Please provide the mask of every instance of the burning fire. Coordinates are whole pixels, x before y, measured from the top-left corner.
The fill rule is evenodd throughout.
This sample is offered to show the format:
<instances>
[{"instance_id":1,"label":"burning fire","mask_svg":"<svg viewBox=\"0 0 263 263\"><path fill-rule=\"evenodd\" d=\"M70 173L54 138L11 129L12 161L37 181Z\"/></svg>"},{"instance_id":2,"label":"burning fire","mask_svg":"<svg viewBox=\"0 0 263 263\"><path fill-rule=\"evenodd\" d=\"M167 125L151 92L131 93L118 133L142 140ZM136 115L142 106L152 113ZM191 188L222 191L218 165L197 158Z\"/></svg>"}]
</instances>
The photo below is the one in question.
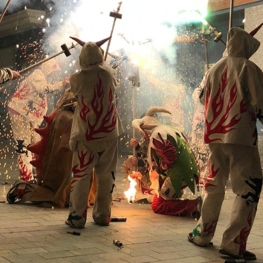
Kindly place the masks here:
<instances>
[{"instance_id":1,"label":"burning fire","mask_svg":"<svg viewBox=\"0 0 263 263\"><path fill-rule=\"evenodd\" d=\"M130 186L128 190L124 192L125 195L128 200L129 203L132 203L134 200L135 202L136 190L135 186L137 185L136 180L137 179L134 179L130 176L128 176L128 180L130 181Z\"/></svg>"}]
</instances>

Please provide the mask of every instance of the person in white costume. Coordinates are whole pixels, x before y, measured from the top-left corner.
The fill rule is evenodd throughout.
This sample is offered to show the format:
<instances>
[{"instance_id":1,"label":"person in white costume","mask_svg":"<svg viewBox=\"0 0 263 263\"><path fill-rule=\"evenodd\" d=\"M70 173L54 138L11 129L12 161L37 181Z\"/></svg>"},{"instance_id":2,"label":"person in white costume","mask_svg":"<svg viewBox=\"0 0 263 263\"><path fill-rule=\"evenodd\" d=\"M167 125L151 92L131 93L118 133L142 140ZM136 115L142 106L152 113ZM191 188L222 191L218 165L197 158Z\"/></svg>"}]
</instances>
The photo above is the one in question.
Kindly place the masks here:
<instances>
[{"instance_id":1,"label":"person in white costume","mask_svg":"<svg viewBox=\"0 0 263 263\"><path fill-rule=\"evenodd\" d=\"M200 218L196 226L188 236L189 241L199 246L208 246L214 236L225 194L226 184L230 175L232 189L236 196L234 202L230 222L223 235L219 252L232 257L256 260L255 254L246 250L247 240L252 228L262 187L262 173L257 143L257 135L256 120L263 122L263 74L260 68L249 59L259 48L260 42L253 37L255 30L248 34L244 29L234 27L228 31L226 49L221 59L208 71L202 86L203 90L200 96L201 101L205 106L205 125L204 140L209 146L210 151L209 162L209 174L205 183L205 193Z\"/></svg>"},{"instance_id":2,"label":"person in white costume","mask_svg":"<svg viewBox=\"0 0 263 263\"><path fill-rule=\"evenodd\" d=\"M71 90L77 99L77 103L74 114L70 139L70 148L73 152L72 169L72 176L69 209L69 215L65 223L73 228L84 228L87 218L87 197L90 191L91 183L92 170L95 169L95 175L97 183L97 192L93 209L93 219L95 223L101 226L105 226L109 225L111 218L111 210L112 196L114 185L117 161L117 148L118 138L122 132L122 128L115 103L115 89L119 86L114 71L103 58L103 50L99 47L109 39L109 38L96 42L85 42L73 37L82 47L79 57L81 71L70 76L70 80Z\"/></svg>"},{"instance_id":3,"label":"person in white costume","mask_svg":"<svg viewBox=\"0 0 263 263\"><path fill-rule=\"evenodd\" d=\"M32 153L27 150L27 146L38 141L39 140L39 136L34 129L39 128L48 109L47 98L47 93L56 90L62 89L67 83L60 81L53 84L48 83L47 79L49 75L57 73L60 69L58 65L54 59L51 59L35 69L26 77L22 78L8 104L8 112L10 120L13 136L17 144L16 152L18 155L18 162L20 179L28 182L34 179L33 176L33 168L30 162L32 161Z\"/></svg>"}]
</instances>

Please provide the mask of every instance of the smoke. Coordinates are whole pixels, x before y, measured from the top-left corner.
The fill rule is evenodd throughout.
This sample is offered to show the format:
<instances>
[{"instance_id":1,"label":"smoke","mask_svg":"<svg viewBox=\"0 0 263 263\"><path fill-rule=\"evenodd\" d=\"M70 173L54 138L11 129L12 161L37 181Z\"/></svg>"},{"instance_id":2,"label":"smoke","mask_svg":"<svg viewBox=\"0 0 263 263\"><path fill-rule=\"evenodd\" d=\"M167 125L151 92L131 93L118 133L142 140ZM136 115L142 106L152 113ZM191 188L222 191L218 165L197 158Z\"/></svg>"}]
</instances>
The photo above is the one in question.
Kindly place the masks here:
<instances>
[{"instance_id":1,"label":"smoke","mask_svg":"<svg viewBox=\"0 0 263 263\"><path fill-rule=\"evenodd\" d=\"M87 41L96 41L109 36L113 27L114 17L109 16L110 11L116 11L120 7L121 19L116 19L111 42L110 51L113 52L121 48L125 48L126 52L131 53L135 56L139 53L140 57L145 60L142 56L145 52L144 49L152 49L152 51L167 59L171 65L175 65L176 63L174 40L177 34L177 25L188 20L200 20L199 15L194 11L197 10L203 13L206 8L207 0L186 0L182 3L172 0L155 1L147 0L124 0L120 6L118 1L114 0L100 0L94 1L91 6L90 1L80 0L55 0L57 1L44 0L44 2L50 10L50 17L46 17L46 26L45 31L46 37L45 46L47 50L56 47L60 47L61 42L72 43L68 36L75 36Z\"/></svg>"},{"instance_id":2,"label":"smoke","mask_svg":"<svg viewBox=\"0 0 263 263\"><path fill-rule=\"evenodd\" d=\"M191 21L201 21L201 18L197 11L205 16L208 0L186 0L182 1L168 0L157 1L147 0L123 0L120 6L119 5L120 1L114 0L98 0L94 1L80 0L42 0L40 5L45 6L46 16L43 20L43 29L44 37L43 46L45 54L51 55L62 50L60 46L65 43L69 48L72 44L72 40L68 36L74 36L86 41L96 41L108 37L111 33L115 21L109 52L120 56L120 50L124 50L130 61L138 66L140 70L141 78L141 87L138 92L138 105L149 106L161 106L165 103L174 107L174 103L169 101L173 95L174 100L183 99L182 90L183 88L176 74L177 58L177 48L174 43L175 39L178 34L178 25ZM34 0L12 0L8 8L9 12L23 8L27 5L32 8ZM74 60L77 60L78 52L72 49L72 56L63 60L70 65L75 64ZM123 14L121 19L110 16L110 12L116 12L119 6L120 7L119 13ZM0 8L4 8L5 5L2 0L0 4ZM40 9L35 3L35 9ZM101 47L106 49L106 43ZM141 112L147 110L145 107Z\"/></svg>"},{"instance_id":3,"label":"smoke","mask_svg":"<svg viewBox=\"0 0 263 263\"><path fill-rule=\"evenodd\" d=\"M161 1L143 0L123 0L121 6L119 1L113 0L95 0L91 5L90 1L82 0L69 0L65 1L61 0L57 0L52 2L49 7L51 12L45 27L45 52L50 54L60 50L60 45L65 43L69 46L73 43L69 36L74 36L86 41L97 41L105 38L109 36L111 32L115 18L110 16L110 12L116 12L119 6L122 18L115 21L109 52L120 57L123 50L128 60L138 66L140 73L141 87L137 89L137 109L138 115L145 111L151 106L164 106L173 112L174 122L182 125L185 119L190 119L184 111L183 104L191 100L186 93L185 88L180 81L176 73L177 59L177 48L174 43L175 39L178 34L178 25L191 21L200 21L201 17L195 10L205 15L207 4L207 0L186 0L182 1L166 0ZM130 100L131 96L131 83L125 79L122 91L123 106L121 106L121 98L119 98L119 107L122 107L121 112L124 119L131 114L131 108L125 100ZM129 76L129 70L126 66L127 72L122 71L122 77L125 78L125 73ZM129 119L127 122L128 127L131 123ZM101 47L105 49L107 44L105 44ZM192 105L187 105L189 111Z\"/></svg>"}]
</instances>

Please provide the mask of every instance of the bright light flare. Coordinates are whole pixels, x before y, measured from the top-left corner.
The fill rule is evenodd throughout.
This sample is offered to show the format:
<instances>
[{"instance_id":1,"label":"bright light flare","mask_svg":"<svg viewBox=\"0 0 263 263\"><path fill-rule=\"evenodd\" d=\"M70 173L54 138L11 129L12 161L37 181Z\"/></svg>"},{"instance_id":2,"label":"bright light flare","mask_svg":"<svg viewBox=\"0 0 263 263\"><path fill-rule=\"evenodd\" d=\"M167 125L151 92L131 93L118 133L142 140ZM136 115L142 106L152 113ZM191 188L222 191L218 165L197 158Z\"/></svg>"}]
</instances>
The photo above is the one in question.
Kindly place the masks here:
<instances>
[{"instance_id":1,"label":"bright light flare","mask_svg":"<svg viewBox=\"0 0 263 263\"><path fill-rule=\"evenodd\" d=\"M130 183L130 186L128 190L124 192L125 196L127 199L129 203L131 203L135 201L136 192L136 188L137 182L136 184L136 179L134 179L130 176L128 176L128 179Z\"/></svg>"}]
</instances>

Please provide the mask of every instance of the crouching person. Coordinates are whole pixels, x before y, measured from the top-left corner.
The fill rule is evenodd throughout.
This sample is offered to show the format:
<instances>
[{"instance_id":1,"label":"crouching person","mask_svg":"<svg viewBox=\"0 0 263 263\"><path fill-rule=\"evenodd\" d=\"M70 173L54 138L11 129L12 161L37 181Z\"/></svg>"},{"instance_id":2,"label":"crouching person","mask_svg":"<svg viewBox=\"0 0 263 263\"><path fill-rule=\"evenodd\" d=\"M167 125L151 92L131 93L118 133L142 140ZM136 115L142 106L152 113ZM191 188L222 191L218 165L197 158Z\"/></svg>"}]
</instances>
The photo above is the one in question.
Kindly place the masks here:
<instances>
[{"instance_id":1,"label":"crouching person","mask_svg":"<svg viewBox=\"0 0 263 263\"><path fill-rule=\"evenodd\" d=\"M179 216L191 216L198 219L200 215L201 197L195 195L199 177L199 169L192 151L184 135L178 130L173 127L159 123L156 117L154 117L157 112L165 112L169 114L171 112L159 107L153 107L148 110L145 116L141 119L134 119L131 125L143 134L144 139L147 143L147 161L149 176L151 183L150 188L154 189L155 193L151 205L154 212L159 214ZM130 143L139 152L140 146L137 140L138 139L133 138ZM134 165L136 165L136 159L134 158ZM186 194L186 190L188 190L188 194Z\"/></svg>"}]
</instances>

